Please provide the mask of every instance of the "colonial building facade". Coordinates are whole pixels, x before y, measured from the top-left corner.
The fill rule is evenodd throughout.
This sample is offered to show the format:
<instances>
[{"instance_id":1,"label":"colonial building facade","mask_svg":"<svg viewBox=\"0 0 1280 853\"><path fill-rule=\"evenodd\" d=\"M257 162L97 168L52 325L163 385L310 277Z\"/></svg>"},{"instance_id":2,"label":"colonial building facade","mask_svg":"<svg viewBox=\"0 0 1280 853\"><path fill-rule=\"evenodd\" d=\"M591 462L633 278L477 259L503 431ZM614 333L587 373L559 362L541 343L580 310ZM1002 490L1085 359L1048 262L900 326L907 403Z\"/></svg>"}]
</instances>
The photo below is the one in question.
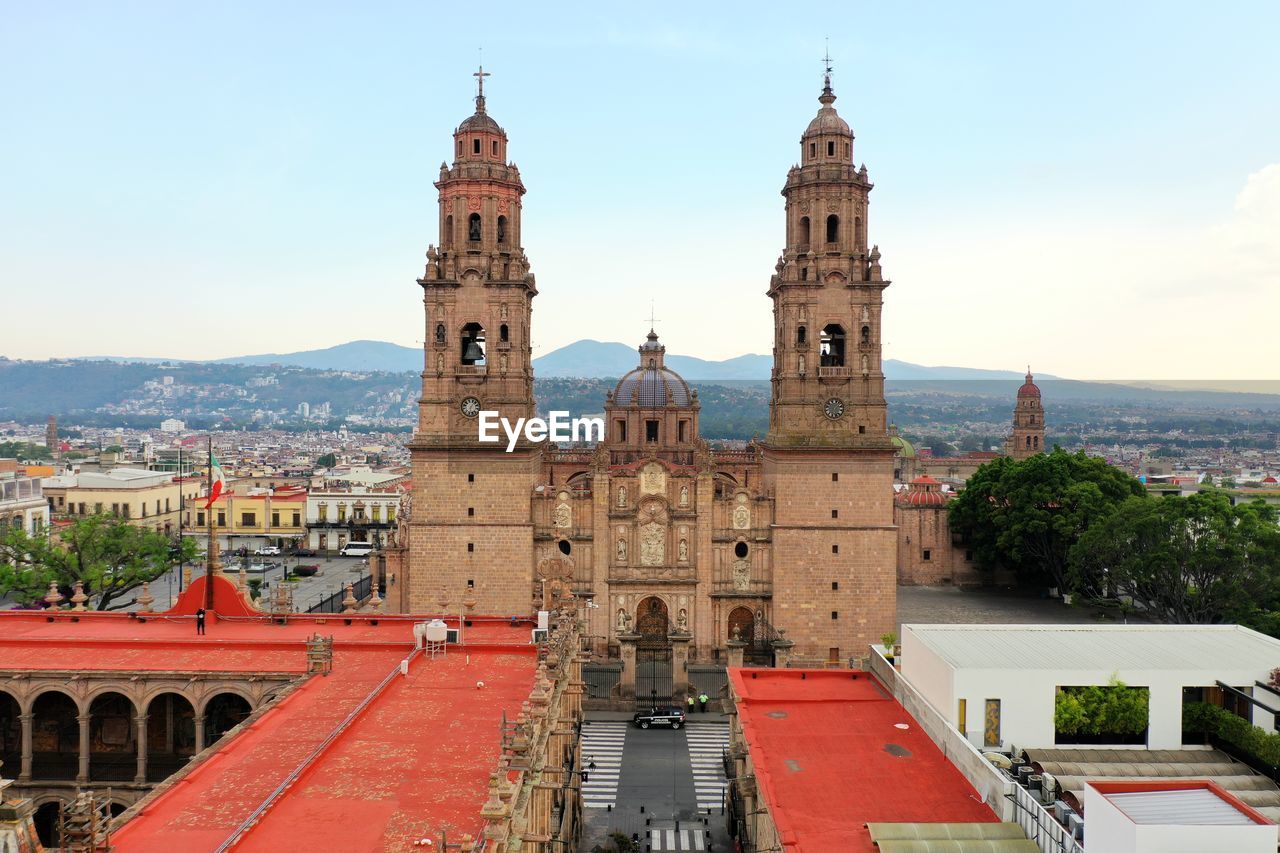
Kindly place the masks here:
<instances>
[{"instance_id":1,"label":"colonial building facade","mask_svg":"<svg viewBox=\"0 0 1280 853\"><path fill-rule=\"evenodd\" d=\"M513 449L478 441L478 414L490 410L512 422L535 414L529 330L536 284L520 241L524 187L518 169L507 160L508 135L487 112L482 86L474 113L455 129L453 166L442 164L438 182L440 243L429 247L422 286L426 319L424 370L419 422L412 441L413 497L387 556L387 571L402 577L391 594L402 611L430 611L439 600L462 601L478 615L523 615L568 593L589 601L587 631L600 650L624 654L637 647L721 661L735 637L756 649L793 642L795 655L835 660L855 655L895 625L896 535L893 520L893 444L887 429L881 354L882 275L879 249L868 242L869 172L853 164L853 131L836 112L829 73L820 96L820 109L801 137L800 160L786 176L784 249L769 284L775 327L770 432L744 451L714 448L700 437L698 393L664 363L665 348L652 330L639 348L636 369L623 377L605 401L606 435L589 450L518 441Z\"/></svg>"}]
</instances>

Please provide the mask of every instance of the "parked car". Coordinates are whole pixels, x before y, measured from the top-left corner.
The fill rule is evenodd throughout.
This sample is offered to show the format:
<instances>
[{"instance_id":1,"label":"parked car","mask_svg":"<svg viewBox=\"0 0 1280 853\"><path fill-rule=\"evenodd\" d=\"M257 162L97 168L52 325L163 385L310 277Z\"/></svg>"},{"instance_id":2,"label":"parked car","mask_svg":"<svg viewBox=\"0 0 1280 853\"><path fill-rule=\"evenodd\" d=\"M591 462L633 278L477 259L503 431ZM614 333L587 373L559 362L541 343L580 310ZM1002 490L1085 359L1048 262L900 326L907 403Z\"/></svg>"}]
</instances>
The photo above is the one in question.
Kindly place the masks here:
<instances>
[{"instance_id":1,"label":"parked car","mask_svg":"<svg viewBox=\"0 0 1280 853\"><path fill-rule=\"evenodd\" d=\"M300 577L311 577L316 575L319 569L319 564L299 564L291 570L291 573Z\"/></svg>"},{"instance_id":2,"label":"parked car","mask_svg":"<svg viewBox=\"0 0 1280 853\"><path fill-rule=\"evenodd\" d=\"M292 556L299 557L313 557L317 556L317 551L314 549L303 547L301 548L296 548L291 552Z\"/></svg>"},{"instance_id":3,"label":"parked car","mask_svg":"<svg viewBox=\"0 0 1280 853\"><path fill-rule=\"evenodd\" d=\"M669 727L673 729L680 729L685 724L685 714L683 710L677 707L664 707L645 712L637 712L633 717L633 724L642 729L647 729L651 727Z\"/></svg>"},{"instance_id":4,"label":"parked car","mask_svg":"<svg viewBox=\"0 0 1280 853\"><path fill-rule=\"evenodd\" d=\"M281 550L279 547L267 545L256 549L254 553L259 556L281 556Z\"/></svg>"},{"instance_id":5,"label":"parked car","mask_svg":"<svg viewBox=\"0 0 1280 853\"><path fill-rule=\"evenodd\" d=\"M246 572L252 574L264 574L274 567L273 565L261 562L254 562L245 567Z\"/></svg>"}]
</instances>

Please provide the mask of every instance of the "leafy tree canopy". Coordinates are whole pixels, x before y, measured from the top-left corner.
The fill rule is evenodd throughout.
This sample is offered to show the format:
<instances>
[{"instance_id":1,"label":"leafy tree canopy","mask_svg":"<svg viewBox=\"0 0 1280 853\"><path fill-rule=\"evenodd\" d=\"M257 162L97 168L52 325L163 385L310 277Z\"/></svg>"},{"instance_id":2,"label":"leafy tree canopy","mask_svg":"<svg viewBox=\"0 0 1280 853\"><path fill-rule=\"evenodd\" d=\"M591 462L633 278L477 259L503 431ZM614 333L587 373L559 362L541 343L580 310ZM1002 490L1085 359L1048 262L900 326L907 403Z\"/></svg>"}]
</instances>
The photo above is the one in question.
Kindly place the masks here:
<instances>
[{"instance_id":1,"label":"leafy tree canopy","mask_svg":"<svg viewBox=\"0 0 1280 853\"><path fill-rule=\"evenodd\" d=\"M315 464L319 467L326 468L332 468L336 463L336 455L333 453L327 453L318 457Z\"/></svg>"},{"instance_id":2,"label":"leafy tree canopy","mask_svg":"<svg viewBox=\"0 0 1280 853\"><path fill-rule=\"evenodd\" d=\"M988 569L1003 567L1013 569L1021 576L1061 588L1067 588L1068 554L1088 526L1111 515L1121 502L1145 494L1140 482L1101 460L1080 452L1072 454L1056 447L1051 453L1039 454L1020 461L1004 456L980 467L969 480L960 496L951 504L949 518L952 529L961 534L972 547L981 566Z\"/></svg>"},{"instance_id":3,"label":"leafy tree canopy","mask_svg":"<svg viewBox=\"0 0 1280 853\"><path fill-rule=\"evenodd\" d=\"M20 528L11 529L0 543L0 591L24 605L42 601L53 581L65 597L69 597L76 581L81 581L90 606L99 610L114 610L127 606L122 598L143 583L158 579L175 563L193 559L198 549L195 540L186 538L179 545L163 533L130 524L107 515L94 515L80 520L53 535L44 532L33 535Z\"/></svg>"}]
</instances>

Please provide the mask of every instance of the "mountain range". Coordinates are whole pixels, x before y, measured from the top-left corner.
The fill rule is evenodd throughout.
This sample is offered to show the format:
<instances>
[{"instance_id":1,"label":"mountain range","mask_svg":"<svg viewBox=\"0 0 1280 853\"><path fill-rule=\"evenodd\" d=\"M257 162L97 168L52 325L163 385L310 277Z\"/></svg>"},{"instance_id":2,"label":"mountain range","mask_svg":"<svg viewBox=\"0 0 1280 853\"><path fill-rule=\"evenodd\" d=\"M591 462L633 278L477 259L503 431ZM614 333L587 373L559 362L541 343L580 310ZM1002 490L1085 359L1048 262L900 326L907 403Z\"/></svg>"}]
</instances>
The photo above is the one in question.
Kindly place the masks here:
<instances>
[{"instance_id":1,"label":"mountain range","mask_svg":"<svg viewBox=\"0 0 1280 853\"><path fill-rule=\"evenodd\" d=\"M326 370L421 372L423 363L423 350L383 341L358 340L325 348L288 353L270 353L225 358L209 362L259 366L281 365ZM540 378L618 378L638 366L639 358L636 348L622 343L583 339L534 359L535 374ZM747 354L723 360L710 360L691 356L667 354L665 364L689 381L764 381L770 378L772 356L760 354ZM1023 378L1021 372L946 366L925 366L888 358L883 365L888 380L1014 380ZM108 357L100 360L159 363L167 360Z\"/></svg>"}]
</instances>

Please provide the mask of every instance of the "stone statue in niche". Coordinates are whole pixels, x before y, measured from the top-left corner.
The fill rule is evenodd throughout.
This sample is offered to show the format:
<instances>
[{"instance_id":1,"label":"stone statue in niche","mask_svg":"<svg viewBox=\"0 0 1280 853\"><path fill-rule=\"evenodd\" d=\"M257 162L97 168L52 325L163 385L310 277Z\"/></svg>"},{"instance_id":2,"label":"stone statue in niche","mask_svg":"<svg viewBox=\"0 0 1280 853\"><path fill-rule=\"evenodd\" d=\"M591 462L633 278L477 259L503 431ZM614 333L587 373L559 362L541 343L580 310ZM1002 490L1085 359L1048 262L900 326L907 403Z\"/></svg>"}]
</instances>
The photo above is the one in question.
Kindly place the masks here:
<instances>
[{"instance_id":1,"label":"stone statue in niche","mask_svg":"<svg viewBox=\"0 0 1280 853\"><path fill-rule=\"evenodd\" d=\"M640 560L642 565L651 566L662 565L665 560L665 528L657 522L652 522L641 527Z\"/></svg>"},{"instance_id":2,"label":"stone statue in niche","mask_svg":"<svg viewBox=\"0 0 1280 853\"><path fill-rule=\"evenodd\" d=\"M617 507L627 507L627 490L625 486L619 486L617 494Z\"/></svg>"},{"instance_id":3,"label":"stone statue in niche","mask_svg":"<svg viewBox=\"0 0 1280 853\"><path fill-rule=\"evenodd\" d=\"M619 564L625 564L627 560L627 543L625 539L618 539L616 545L616 559Z\"/></svg>"},{"instance_id":4,"label":"stone statue in niche","mask_svg":"<svg viewBox=\"0 0 1280 853\"><path fill-rule=\"evenodd\" d=\"M801 375L806 373L806 360L804 355L800 355L798 361L798 371Z\"/></svg>"},{"instance_id":5,"label":"stone statue in niche","mask_svg":"<svg viewBox=\"0 0 1280 853\"><path fill-rule=\"evenodd\" d=\"M471 241L477 241L481 240L481 220L479 216L475 216L470 219L469 226L469 234L468 239Z\"/></svg>"},{"instance_id":6,"label":"stone statue in niche","mask_svg":"<svg viewBox=\"0 0 1280 853\"><path fill-rule=\"evenodd\" d=\"M744 505L739 505L734 509L732 519L734 529L749 529L751 520L749 508Z\"/></svg>"},{"instance_id":7,"label":"stone statue in niche","mask_svg":"<svg viewBox=\"0 0 1280 853\"><path fill-rule=\"evenodd\" d=\"M625 608L619 608L618 613L617 633L622 634L629 633L630 623L630 617Z\"/></svg>"},{"instance_id":8,"label":"stone statue in niche","mask_svg":"<svg viewBox=\"0 0 1280 853\"><path fill-rule=\"evenodd\" d=\"M747 591L750 587L750 566L746 559L739 559L734 562L732 573L732 579L735 590L740 591Z\"/></svg>"},{"instance_id":9,"label":"stone statue in niche","mask_svg":"<svg viewBox=\"0 0 1280 853\"><path fill-rule=\"evenodd\" d=\"M502 372L506 372L508 368L508 355L504 352L500 357L500 369Z\"/></svg>"},{"instance_id":10,"label":"stone statue in niche","mask_svg":"<svg viewBox=\"0 0 1280 853\"><path fill-rule=\"evenodd\" d=\"M681 539L679 542L679 549L678 553L680 562L686 562L688 559L688 547L687 540Z\"/></svg>"},{"instance_id":11,"label":"stone statue in niche","mask_svg":"<svg viewBox=\"0 0 1280 853\"><path fill-rule=\"evenodd\" d=\"M864 375L869 373L869 360L867 355L863 354L861 357L861 371Z\"/></svg>"},{"instance_id":12,"label":"stone statue in niche","mask_svg":"<svg viewBox=\"0 0 1280 853\"><path fill-rule=\"evenodd\" d=\"M688 622L687 609L681 608L678 613L677 622L677 630L681 632L687 632L688 626Z\"/></svg>"},{"instance_id":13,"label":"stone statue in niche","mask_svg":"<svg viewBox=\"0 0 1280 853\"><path fill-rule=\"evenodd\" d=\"M687 485L682 485L680 490L679 499L679 506L687 506L689 501L689 490Z\"/></svg>"},{"instance_id":14,"label":"stone statue in niche","mask_svg":"<svg viewBox=\"0 0 1280 853\"><path fill-rule=\"evenodd\" d=\"M560 528L569 528L572 524L572 512L570 506L565 503L558 504L553 512L553 522L555 527Z\"/></svg>"},{"instance_id":15,"label":"stone statue in niche","mask_svg":"<svg viewBox=\"0 0 1280 853\"><path fill-rule=\"evenodd\" d=\"M443 354L437 354L436 365L436 370L438 374L443 373L444 369L444 358Z\"/></svg>"}]
</instances>

